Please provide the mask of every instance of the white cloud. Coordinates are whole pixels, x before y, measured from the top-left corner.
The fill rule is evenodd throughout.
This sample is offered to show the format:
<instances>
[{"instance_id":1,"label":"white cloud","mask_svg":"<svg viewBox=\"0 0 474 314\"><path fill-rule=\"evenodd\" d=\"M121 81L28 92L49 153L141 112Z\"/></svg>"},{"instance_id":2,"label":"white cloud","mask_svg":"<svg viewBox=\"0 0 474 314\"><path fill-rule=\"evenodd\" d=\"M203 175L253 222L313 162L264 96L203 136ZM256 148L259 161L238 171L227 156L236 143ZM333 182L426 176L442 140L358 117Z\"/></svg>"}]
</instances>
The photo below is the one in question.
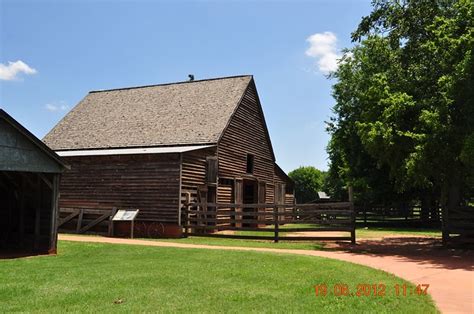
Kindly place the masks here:
<instances>
[{"instance_id":1,"label":"white cloud","mask_svg":"<svg viewBox=\"0 0 474 314\"><path fill-rule=\"evenodd\" d=\"M64 111L66 111L69 107L63 102L61 102L57 104L51 103L49 103L45 105L45 109L51 112Z\"/></svg>"},{"instance_id":2,"label":"white cloud","mask_svg":"<svg viewBox=\"0 0 474 314\"><path fill-rule=\"evenodd\" d=\"M338 64L338 59L340 59L342 55L337 52L337 38L335 34L331 32L325 32L323 33L316 33L307 38L306 41L309 42L310 46L306 51L305 54L310 57L314 58L317 60L316 64L320 72L326 75L337 70Z\"/></svg>"},{"instance_id":3,"label":"white cloud","mask_svg":"<svg viewBox=\"0 0 474 314\"><path fill-rule=\"evenodd\" d=\"M0 63L0 79L3 80L13 80L17 79L17 75L20 73L25 73L23 74L31 75L37 73L37 71L33 68L32 68L21 60L17 60L19 61L12 62L8 62L8 65L7 65Z\"/></svg>"}]
</instances>

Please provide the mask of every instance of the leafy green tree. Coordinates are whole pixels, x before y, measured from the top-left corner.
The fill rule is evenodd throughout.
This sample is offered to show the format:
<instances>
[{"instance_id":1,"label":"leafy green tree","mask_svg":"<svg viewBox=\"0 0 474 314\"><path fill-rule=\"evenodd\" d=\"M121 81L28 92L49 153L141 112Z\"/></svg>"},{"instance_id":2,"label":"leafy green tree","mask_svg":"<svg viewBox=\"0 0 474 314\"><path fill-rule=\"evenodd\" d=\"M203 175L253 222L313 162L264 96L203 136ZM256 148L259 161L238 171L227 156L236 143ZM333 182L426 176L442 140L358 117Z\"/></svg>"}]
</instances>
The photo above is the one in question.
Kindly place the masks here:
<instances>
[{"instance_id":1,"label":"leafy green tree","mask_svg":"<svg viewBox=\"0 0 474 314\"><path fill-rule=\"evenodd\" d=\"M343 181L374 197L389 192L388 197L402 195L422 198L435 195L441 203L454 206L471 193L474 171L474 33L473 2L469 0L421 0L417 1L399 0L375 0L371 14L363 18L359 26L352 36L359 44L348 52L333 77L338 80L332 89L336 103L334 110L335 115L327 127L332 137L328 149L331 160L329 175L333 182L333 190Z\"/></svg>"},{"instance_id":2,"label":"leafy green tree","mask_svg":"<svg viewBox=\"0 0 474 314\"><path fill-rule=\"evenodd\" d=\"M317 168L310 166L303 166L289 172L288 176L294 181L295 185L295 195L297 203L305 203L310 202L318 198L318 193L323 187L324 182L326 173L317 169Z\"/></svg>"}]
</instances>

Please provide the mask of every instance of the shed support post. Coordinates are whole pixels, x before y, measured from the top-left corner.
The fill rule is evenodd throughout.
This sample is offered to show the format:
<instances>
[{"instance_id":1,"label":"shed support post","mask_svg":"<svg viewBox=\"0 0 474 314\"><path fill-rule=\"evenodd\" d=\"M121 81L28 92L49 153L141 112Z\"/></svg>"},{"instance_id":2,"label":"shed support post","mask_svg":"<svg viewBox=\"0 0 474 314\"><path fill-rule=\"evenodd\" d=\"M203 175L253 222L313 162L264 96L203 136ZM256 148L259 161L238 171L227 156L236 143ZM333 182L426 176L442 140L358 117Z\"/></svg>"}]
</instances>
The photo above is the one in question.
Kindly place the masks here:
<instances>
[{"instance_id":1,"label":"shed support post","mask_svg":"<svg viewBox=\"0 0 474 314\"><path fill-rule=\"evenodd\" d=\"M52 188L51 209L51 222L50 227L51 225L50 236L50 244L49 253L56 253L57 249L58 226L59 216L59 203L58 205L59 194L58 190L59 184L59 174L55 174L53 178Z\"/></svg>"}]
</instances>

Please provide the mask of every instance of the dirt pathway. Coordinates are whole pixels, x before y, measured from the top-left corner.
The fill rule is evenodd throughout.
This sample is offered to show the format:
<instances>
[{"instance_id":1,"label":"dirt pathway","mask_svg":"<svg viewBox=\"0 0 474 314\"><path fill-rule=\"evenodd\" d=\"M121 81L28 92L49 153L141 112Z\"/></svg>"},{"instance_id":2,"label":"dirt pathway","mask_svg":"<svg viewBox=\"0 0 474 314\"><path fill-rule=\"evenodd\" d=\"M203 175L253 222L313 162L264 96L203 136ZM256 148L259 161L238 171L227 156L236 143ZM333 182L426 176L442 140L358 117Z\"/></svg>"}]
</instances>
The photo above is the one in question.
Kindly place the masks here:
<instances>
[{"instance_id":1,"label":"dirt pathway","mask_svg":"<svg viewBox=\"0 0 474 314\"><path fill-rule=\"evenodd\" d=\"M474 256L473 251L459 252L439 248L438 239L422 238L406 238L400 239L392 238L381 241L374 240L362 241L356 247L343 244L338 244L333 251L318 251L285 249L216 246L143 240L71 235L60 234L58 239L71 241L121 244L128 244L149 246L183 248L222 250L251 251L279 253L284 253L331 258L359 264L386 271L416 284L429 284L429 291L439 309L444 313L474 313L474 274L473 270Z\"/></svg>"}]
</instances>

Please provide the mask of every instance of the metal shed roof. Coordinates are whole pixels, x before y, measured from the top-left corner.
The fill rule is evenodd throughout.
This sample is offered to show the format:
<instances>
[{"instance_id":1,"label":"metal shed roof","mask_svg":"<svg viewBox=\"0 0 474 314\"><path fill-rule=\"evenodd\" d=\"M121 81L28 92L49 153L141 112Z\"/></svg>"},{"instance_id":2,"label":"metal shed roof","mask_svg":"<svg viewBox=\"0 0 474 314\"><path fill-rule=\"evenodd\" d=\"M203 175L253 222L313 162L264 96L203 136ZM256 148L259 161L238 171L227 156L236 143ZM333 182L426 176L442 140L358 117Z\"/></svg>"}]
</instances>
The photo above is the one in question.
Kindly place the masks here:
<instances>
[{"instance_id":1,"label":"metal shed roof","mask_svg":"<svg viewBox=\"0 0 474 314\"><path fill-rule=\"evenodd\" d=\"M196 150L213 147L216 145L196 145L194 146L182 146L160 147L138 148L129 148L111 149L89 150L80 150L60 151L56 151L57 155L64 157L87 156L121 155L149 154L177 153L179 153Z\"/></svg>"}]
</instances>

